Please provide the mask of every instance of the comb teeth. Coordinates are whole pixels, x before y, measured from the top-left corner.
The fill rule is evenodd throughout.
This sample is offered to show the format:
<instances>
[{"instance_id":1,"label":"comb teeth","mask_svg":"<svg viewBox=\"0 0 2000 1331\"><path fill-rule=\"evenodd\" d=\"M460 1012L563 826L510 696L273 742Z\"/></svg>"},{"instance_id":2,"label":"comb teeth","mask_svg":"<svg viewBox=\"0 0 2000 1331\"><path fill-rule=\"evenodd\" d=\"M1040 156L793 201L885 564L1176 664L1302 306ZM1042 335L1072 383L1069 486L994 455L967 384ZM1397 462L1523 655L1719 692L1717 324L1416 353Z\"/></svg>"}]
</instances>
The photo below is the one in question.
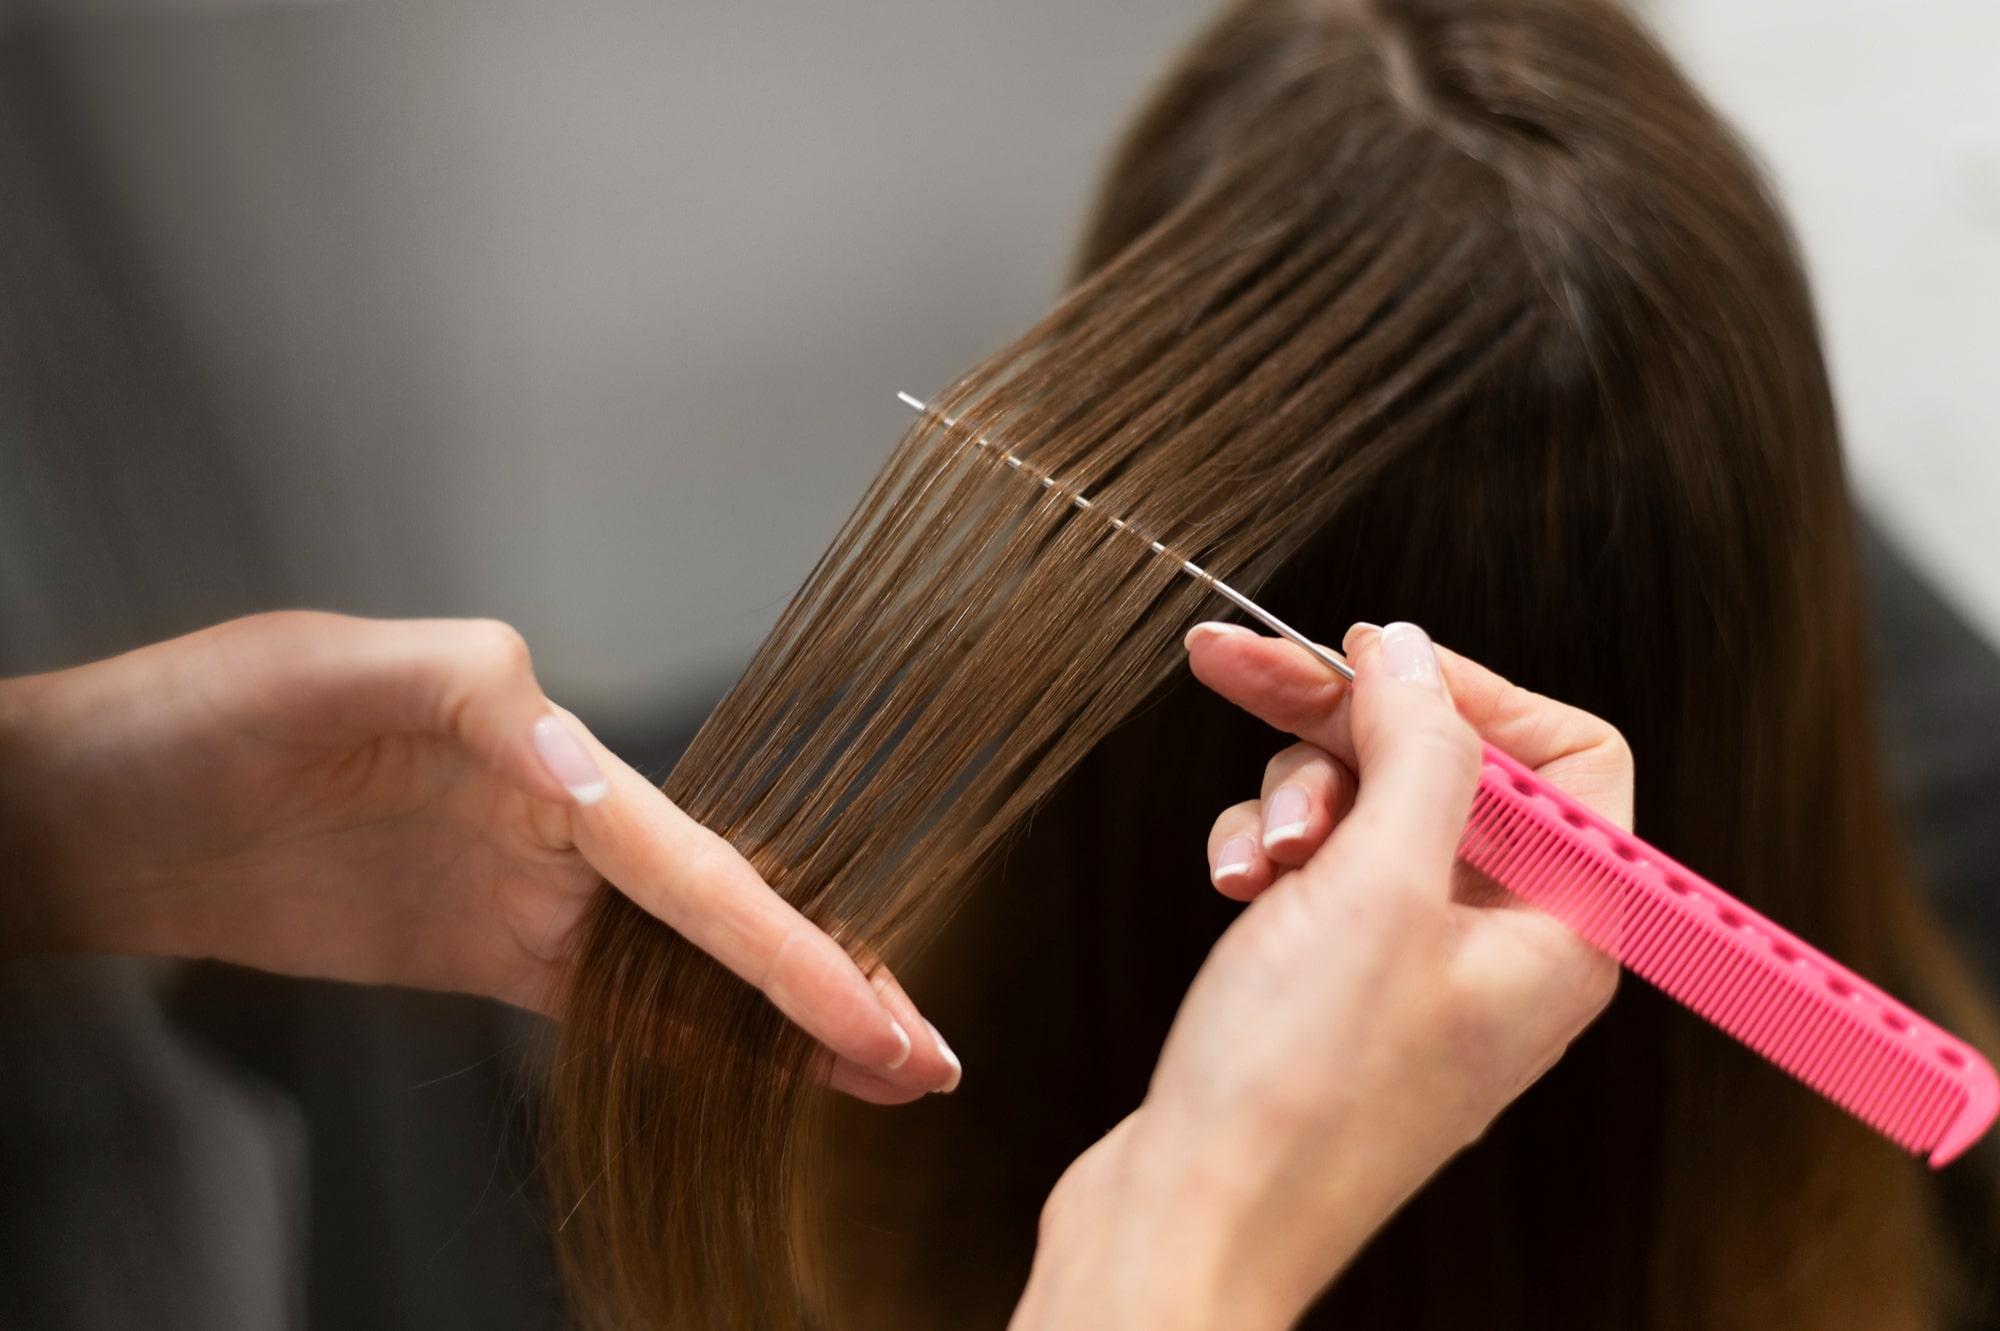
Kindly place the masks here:
<instances>
[{"instance_id":1,"label":"comb teeth","mask_svg":"<svg viewBox=\"0 0 2000 1331\"><path fill-rule=\"evenodd\" d=\"M1460 859L1566 924L1642 978L1903 1147L1942 1167L1977 1140L2000 1112L2000 1078L1976 1051L1647 844L1619 830L1488 745L1473 811L1459 849Z\"/></svg>"}]
</instances>

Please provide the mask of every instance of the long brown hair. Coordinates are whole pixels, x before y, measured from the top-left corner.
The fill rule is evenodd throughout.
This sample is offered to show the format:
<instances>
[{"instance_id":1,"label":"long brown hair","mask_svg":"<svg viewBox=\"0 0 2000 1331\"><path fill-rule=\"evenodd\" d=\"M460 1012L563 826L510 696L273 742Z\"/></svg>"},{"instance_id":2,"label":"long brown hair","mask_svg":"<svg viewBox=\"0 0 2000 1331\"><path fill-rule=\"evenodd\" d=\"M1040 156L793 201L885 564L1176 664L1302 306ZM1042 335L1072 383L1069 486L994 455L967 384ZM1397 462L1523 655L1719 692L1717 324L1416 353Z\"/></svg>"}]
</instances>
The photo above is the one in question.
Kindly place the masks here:
<instances>
[{"instance_id":1,"label":"long brown hair","mask_svg":"<svg viewBox=\"0 0 2000 1331\"><path fill-rule=\"evenodd\" d=\"M1912 890L1877 774L1851 518L1810 299L1781 221L1732 137L1625 15L1598 0L1242 0L1199 39L1136 125L1112 169L1075 288L1039 326L964 377L903 443L665 788L839 939L894 964L964 1054L970 1074L957 1096L895 1111L829 1106L810 1047L757 994L610 891L580 937L549 1117L550 1162L576 1311L591 1326L627 1327L1000 1324L1026 1273L1036 1210L1061 1166L1135 1104L1177 999L1228 912L1201 884L1201 837L1215 811L1247 793L1276 738L1178 679L1177 638L1208 598L1138 540L991 460L988 437L1332 640L1354 618L1408 618L1521 682L1612 719L1638 755L1640 830L1666 850L1955 1026L1984 1032L1983 1014ZM1317 1314L1342 1327L1942 1327L1959 1306L1947 1232L1920 1167L1653 995L1630 987L1598 1029L1364 1253Z\"/></svg>"}]
</instances>

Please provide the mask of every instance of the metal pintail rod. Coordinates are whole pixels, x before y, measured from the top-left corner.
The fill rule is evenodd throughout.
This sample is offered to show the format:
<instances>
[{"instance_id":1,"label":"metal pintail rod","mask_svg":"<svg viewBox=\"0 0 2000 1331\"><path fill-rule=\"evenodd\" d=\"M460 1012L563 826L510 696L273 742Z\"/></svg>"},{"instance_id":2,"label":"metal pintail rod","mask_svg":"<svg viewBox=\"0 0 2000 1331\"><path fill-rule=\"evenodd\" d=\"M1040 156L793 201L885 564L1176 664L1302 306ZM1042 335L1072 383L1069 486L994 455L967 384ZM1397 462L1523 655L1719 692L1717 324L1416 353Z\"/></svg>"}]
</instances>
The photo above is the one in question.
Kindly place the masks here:
<instances>
[{"instance_id":1,"label":"metal pintail rod","mask_svg":"<svg viewBox=\"0 0 2000 1331\"><path fill-rule=\"evenodd\" d=\"M1352 667L1338 654L1314 642L1240 592L1188 559L1177 559L1181 571L1208 586L1280 636L1296 644L1339 675L1350 681L1355 677ZM976 447L987 449L1006 465L1034 479L1050 490L1066 497L1079 509L1096 511L1099 507L1085 495L1058 482L1053 476L1029 466L1014 454L1001 450L982 437L972 441ZM1162 542L1148 538L1122 517L1106 515L1111 526L1147 543L1151 550L1169 558L1177 558ZM918 412L941 421L948 429L957 426L957 420L934 411L928 404L906 392L898 392L899 399Z\"/></svg>"}]
</instances>

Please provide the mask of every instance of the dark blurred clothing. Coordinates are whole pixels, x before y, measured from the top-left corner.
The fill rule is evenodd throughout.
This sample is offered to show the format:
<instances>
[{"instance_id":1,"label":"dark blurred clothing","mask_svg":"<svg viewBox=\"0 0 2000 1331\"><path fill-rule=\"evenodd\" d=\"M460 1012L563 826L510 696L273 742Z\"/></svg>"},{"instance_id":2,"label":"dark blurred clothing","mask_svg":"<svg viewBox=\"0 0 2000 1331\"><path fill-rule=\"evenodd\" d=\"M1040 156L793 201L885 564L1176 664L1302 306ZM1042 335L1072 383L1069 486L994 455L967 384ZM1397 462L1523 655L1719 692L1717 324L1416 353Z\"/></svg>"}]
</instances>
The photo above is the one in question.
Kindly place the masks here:
<instances>
[{"instance_id":1,"label":"dark blurred clothing","mask_svg":"<svg viewBox=\"0 0 2000 1331\"><path fill-rule=\"evenodd\" d=\"M1989 983L2000 988L2000 657L1873 528L1863 529L1863 555L1873 618L1883 737L1893 785L1904 807L1911 847L1934 904L1960 947Z\"/></svg>"},{"instance_id":2,"label":"dark blurred clothing","mask_svg":"<svg viewBox=\"0 0 2000 1331\"><path fill-rule=\"evenodd\" d=\"M176 967L119 960L67 959L0 967L0 1325L10 1331L289 1327L304 1325L303 1264L310 1234L306 1158L312 1131L298 1102L175 1030L157 992Z\"/></svg>"}]
</instances>

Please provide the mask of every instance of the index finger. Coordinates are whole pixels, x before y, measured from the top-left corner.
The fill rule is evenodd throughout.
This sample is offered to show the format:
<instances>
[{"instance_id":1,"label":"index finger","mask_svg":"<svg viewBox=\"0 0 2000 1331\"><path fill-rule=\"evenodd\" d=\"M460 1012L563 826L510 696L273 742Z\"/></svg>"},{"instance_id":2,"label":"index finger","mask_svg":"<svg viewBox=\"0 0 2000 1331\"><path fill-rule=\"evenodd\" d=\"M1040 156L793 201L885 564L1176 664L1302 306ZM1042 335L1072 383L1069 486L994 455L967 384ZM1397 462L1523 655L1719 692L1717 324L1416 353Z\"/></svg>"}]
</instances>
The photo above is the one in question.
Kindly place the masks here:
<instances>
[{"instance_id":1,"label":"index finger","mask_svg":"<svg viewBox=\"0 0 2000 1331\"><path fill-rule=\"evenodd\" d=\"M727 841L693 820L641 775L593 740L592 746L610 787L607 799L572 811L577 849L612 885L744 980L762 990L779 1010L836 1054L855 1063L935 1085L946 1081L946 1067L928 1039L923 1040L921 1057L913 1057L913 1033L893 1018L852 956L769 887L751 865Z\"/></svg>"},{"instance_id":2,"label":"index finger","mask_svg":"<svg viewBox=\"0 0 2000 1331\"><path fill-rule=\"evenodd\" d=\"M1630 749L1616 728L1590 713L1521 688L1466 657L1441 646L1434 648L1456 709L1481 736L1613 822L1628 828L1632 825L1633 767ZM1289 640L1261 635L1240 625L1203 624L1190 631L1187 642L1191 671L1208 687L1272 726L1317 745L1351 768L1355 765L1349 685ZM1358 652L1379 630L1358 625L1347 634L1346 646Z\"/></svg>"},{"instance_id":3,"label":"index finger","mask_svg":"<svg viewBox=\"0 0 2000 1331\"><path fill-rule=\"evenodd\" d=\"M1352 770L1356 764L1348 706L1351 691L1348 682L1288 639L1265 636L1238 624L1206 623L1196 625L1185 637L1191 671L1203 684L1257 718L1324 751Z\"/></svg>"}]
</instances>

